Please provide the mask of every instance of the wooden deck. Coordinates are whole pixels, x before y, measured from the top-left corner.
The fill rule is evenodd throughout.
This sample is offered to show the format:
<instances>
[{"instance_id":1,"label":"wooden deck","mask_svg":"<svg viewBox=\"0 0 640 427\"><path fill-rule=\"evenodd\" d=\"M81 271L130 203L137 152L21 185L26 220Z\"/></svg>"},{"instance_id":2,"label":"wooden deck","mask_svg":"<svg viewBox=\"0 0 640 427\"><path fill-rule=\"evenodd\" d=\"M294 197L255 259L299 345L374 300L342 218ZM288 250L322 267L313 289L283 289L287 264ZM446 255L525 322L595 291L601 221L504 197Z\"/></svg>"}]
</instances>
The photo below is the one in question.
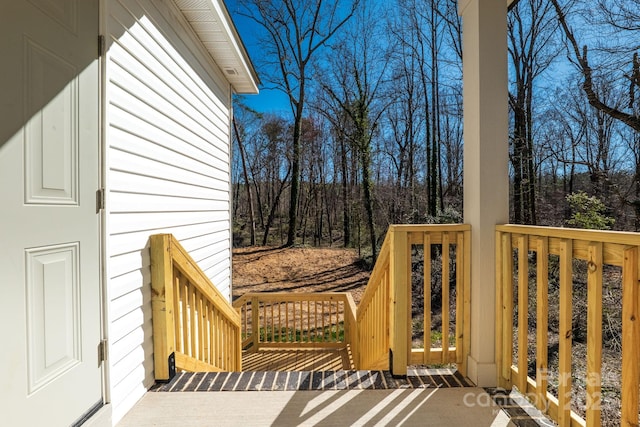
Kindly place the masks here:
<instances>
[{"instance_id":1,"label":"wooden deck","mask_svg":"<svg viewBox=\"0 0 640 427\"><path fill-rule=\"evenodd\" d=\"M309 348L287 349L262 349L257 352L252 352L244 351L242 357L242 367L243 371L328 371L349 370L354 369L354 365L350 349L348 347L341 349L317 349Z\"/></svg>"}]
</instances>

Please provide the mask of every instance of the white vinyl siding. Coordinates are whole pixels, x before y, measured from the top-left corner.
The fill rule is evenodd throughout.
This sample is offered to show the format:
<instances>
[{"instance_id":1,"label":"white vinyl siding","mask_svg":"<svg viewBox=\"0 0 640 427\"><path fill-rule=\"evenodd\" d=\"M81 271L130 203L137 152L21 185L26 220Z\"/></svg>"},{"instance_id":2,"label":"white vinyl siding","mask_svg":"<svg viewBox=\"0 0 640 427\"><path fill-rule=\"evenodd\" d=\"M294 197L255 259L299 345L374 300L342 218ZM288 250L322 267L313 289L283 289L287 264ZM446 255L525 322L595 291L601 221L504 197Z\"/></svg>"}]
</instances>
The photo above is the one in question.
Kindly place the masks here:
<instances>
[{"instance_id":1,"label":"white vinyl siding","mask_svg":"<svg viewBox=\"0 0 640 427\"><path fill-rule=\"evenodd\" d=\"M231 285L230 158L230 87L169 0L110 0L108 4L106 86L107 233L110 363L110 394L113 405L113 420L116 424L153 383L153 344L151 316L149 236L158 233L172 233L177 237L221 292L230 299Z\"/></svg>"}]
</instances>

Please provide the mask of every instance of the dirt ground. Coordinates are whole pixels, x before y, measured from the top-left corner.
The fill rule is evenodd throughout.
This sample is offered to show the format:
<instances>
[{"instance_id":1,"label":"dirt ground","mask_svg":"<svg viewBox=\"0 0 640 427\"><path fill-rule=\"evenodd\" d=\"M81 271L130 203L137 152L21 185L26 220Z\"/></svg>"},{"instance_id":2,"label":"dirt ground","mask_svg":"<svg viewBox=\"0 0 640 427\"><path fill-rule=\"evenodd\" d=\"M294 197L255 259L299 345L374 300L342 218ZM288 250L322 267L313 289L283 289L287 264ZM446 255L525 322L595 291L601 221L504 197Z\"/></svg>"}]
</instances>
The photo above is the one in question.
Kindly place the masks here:
<instances>
[{"instance_id":1,"label":"dirt ground","mask_svg":"<svg viewBox=\"0 0 640 427\"><path fill-rule=\"evenodd\" d=\"M312 248L304 248L248 247L233 250L233 295L234 299L248 292L320 292L324 291L341 292L351 292L355 302L359 303L369 278L370 273L359 261L355 251L344 249Z\"/></svg>"}]
</instances>

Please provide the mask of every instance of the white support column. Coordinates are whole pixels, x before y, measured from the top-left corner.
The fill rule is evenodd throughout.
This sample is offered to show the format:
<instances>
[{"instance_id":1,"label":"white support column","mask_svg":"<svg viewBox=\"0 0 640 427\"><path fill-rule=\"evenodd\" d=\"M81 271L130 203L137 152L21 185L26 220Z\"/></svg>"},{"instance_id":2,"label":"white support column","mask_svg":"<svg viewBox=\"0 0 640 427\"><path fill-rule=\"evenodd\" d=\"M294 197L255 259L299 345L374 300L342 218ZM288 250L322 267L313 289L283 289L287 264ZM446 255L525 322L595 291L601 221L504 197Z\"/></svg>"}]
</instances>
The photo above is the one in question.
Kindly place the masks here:
<instances>
[{"instance_id":1,"label":"white support column","mask_svg":"<svg viewBox=\"0 0 640 427\"><path fill-rule=\"evenodd\" d=\"M496 386L497 378L495 351L495 224L508 223L509 203L508 159L508 86L507 63L507 5L505 0L459 0L459 11L463 20L464 175L464 221L472 226L471 286L471 342L468 363L468 378L479 386Z\"/></svg>"}]
</instances>

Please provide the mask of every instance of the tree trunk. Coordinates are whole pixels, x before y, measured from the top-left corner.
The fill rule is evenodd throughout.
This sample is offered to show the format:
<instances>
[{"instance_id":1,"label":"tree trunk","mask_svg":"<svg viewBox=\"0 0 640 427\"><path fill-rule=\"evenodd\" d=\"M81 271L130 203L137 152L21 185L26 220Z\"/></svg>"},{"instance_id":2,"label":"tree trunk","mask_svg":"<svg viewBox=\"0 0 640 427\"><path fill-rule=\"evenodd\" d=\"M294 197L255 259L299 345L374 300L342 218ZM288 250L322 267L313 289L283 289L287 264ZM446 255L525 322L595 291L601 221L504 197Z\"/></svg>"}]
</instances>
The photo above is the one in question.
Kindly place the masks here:
<instances>
[{"instance_id":1,"label":"tree trunk","mask_svg":"<svg viewBox=\"0 0 640 427\"><path fill-rule=\"evenodd\" d=\"M373 263L375 264L377 257L377 246L374 221L373 197L372 195L371 168L371 158L369 144L366 144L362 151L362 183L365 206L367 214L367 223L371 245Z\"/></svg>"},{"instance_id":2,"label":"tree trunk","mask_svg":"<svg viewBox=\"0 0 640 427\"><path fill-rule=\"evenodd\" d=\"M233 124L235 133L239 148L246 190L247 194L250 219L250 242L251 246L255 246L256 231L255 218L254 208L251 187L249 180L245 154L243 142L238 130L236 121L233 118Z\"/></svg>"}]
</instances>

